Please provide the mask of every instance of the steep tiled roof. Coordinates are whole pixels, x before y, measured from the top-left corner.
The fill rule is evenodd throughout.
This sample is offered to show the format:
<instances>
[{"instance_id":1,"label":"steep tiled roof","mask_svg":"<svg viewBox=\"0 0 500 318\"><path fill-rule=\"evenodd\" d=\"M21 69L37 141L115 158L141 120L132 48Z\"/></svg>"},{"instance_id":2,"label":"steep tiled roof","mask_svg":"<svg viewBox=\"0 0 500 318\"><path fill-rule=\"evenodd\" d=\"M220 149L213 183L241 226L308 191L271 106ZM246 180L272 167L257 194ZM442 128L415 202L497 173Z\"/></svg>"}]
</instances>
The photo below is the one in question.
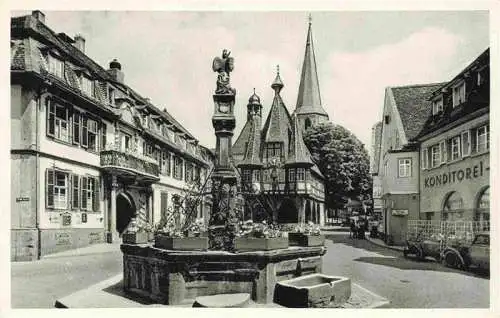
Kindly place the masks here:
<instances>
[{"instance_id":1,"label":"steep tiled roof","mask_svg":"<svg viewBox=\"0 0 500 318\"><path fill-rule=\"evenodd\" d=\"M372 131L372 153L371 168L371 172L377 174L378 172L380 155L380 151L382 134L382 122L378 122L373 126Z\"/></svg>"},{"instance_id":2,"label":"steep tiled roof","mask_svg":"<svg viewBox=\"0 0 500 318\"><path fill-rule=\"evenodd\" d=\"M243 159L240 163L242 165L249 165L258 166L262 165L260 158L261 142L260 125L260 121L255 118L249 121L250 125L250 130L248 142L245 151Z\"/></svg>"},{"instance_id":3,"label":"steep tiled roof","mask_svg":"<svg viewBox=\"0 0 500 318\"><path fill-rule=\"evenodd\" d=\"M430 114L431 110L432 104L429 98L434 91L443 85L443 83L436 83L432 84L428 84L394 87L391 88L395 103L402 121L407 140L410 140L419 134Z\"/></svg>"},{"instance_id":4,"label":"steep tiled roof","mask_svg":"<svg viewBox=\"0 0 500 318\"><path fill-rule=\"evenodd\" d=\"M288 146L288 133L291 132L291 117L280 95L280 92L283 87L282 81L278 72L278 74L272 84L272 88L275 90L275 94L271 108L263 128L262 134L264 142L283 142L286 150Z\"/></svg>"},{"instance_id":5,"label":"steep tiled roof","mask_svg":"<svg viewBox=\"0 0 500 318\"><path fill-rule=\"evenodd\" d=\"M250 137L250 133L252 129L251 126L250 121L247 121L244 126L239 135L235 143L233 144L232 149L232 154L235 156L242 156L245 154L246 144L248 141Z\"/></svg>"},{"instance_id":6,"label":"steep tiled roof","mask_svg":"<svg viewBox=\"0 0 500 318\"><path fill-rule=\"evenodd\" d=\"M328 115L322 106L316 64L315 56L312 37L312 26L310 21L308 31L305 51L300 82L298 95L295 112L297 114L313 113L328 116Z\"/></svg>"},{"instance_id":7,"label":"steep tiled roof","mask_svg":"<svg viewBox=\"0 0 500 318\"><path fill-rule=\"evenodd\" d=\"M311 158L311 155L304 142L299 123L297 117L294 117L292 124L293 128L292 136L292 140L291 144L289 148L290 149L286 163L287 164L301 164L314 165L314 164Z\"/></svg>"},{"instance_id":8,"label":"steep tiled roof","mask_svg":"<svg viewBox=\"0 0 500 318\"><path fill-rule=\"evenodd\" d=\"M119 86L137 99L142 104L147 104L148 108L176 126L182 132L191 139L195 139L190 132L186 129L166 110L162 111L157 107L153 105L127 85L116 82L112 76L102 67L79 49L73 45L64 40L65 36L57 34L46 25L30 15L11 18L11 38L20 37L24 34L28 33L44 44L48 48L56 48L64 55L71 57L71 62L90 71L92 75L102 81L107 81ZM17 48L11 48L11 69L22 70L31 70L28 66L32 67L36 71L43 69L47 70L46 62L38 48L33 48L34 52L25 53L26 49L24 45L17 44ZM74 88L78 88L79 83L74 81L73 75L66 73L65 75L67 83ZM95 94L97 99L103 101L105 94L102 90L97 89ZM30 56L36 56L35 61L26 61ZM36 62L38 65L25 65L32 62Z\"/></svg>"}]
</instances>

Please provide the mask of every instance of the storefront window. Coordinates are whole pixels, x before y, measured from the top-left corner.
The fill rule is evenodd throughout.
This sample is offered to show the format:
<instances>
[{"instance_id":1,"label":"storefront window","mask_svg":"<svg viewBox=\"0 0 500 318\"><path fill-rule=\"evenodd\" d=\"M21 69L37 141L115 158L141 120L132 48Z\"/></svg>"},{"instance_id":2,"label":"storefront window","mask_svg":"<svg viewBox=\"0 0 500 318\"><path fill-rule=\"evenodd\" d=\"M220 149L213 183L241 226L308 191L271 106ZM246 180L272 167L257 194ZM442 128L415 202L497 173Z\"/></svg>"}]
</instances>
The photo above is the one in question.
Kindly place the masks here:
<instances>
[{"instance_id":1,"label":"storefront window","mask_svg":"<svg viewBox=\"0 0 500 318\"><path fill-rule=\"evenodd\" d=\"M462 219L463 217L463 200L459 194L458 192L452 192L448 197L444 205L442 219L445 221L457 221Z\"/></svg>"},{"instance_id":2,"label":"storefront window","mask_svg":"<svg viewBox=\"0 0 500 318\"><path fill-rule=\"evenodd\" d=\"M477 207L475 219L478 221L489 221L490 205L489 194L490 190L489 187L484 190L483 191L479 198L477 202Z\"/></svg>"}]
</instances>

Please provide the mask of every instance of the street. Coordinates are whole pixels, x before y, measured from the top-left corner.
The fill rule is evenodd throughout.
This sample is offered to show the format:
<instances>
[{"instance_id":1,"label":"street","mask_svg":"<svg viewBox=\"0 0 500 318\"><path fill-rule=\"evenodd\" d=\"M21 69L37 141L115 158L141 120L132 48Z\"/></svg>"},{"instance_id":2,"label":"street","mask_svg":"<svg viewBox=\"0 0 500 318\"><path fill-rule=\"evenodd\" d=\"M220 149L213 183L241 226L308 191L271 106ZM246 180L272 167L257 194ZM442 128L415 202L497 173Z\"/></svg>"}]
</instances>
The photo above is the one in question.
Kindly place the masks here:
<instances>
[{"instance_id":1,"label":"street","mask_svg":"<svg viewBox=\"0 0 500 318\"><path fill-rule=\"evenodd\" d=\"M391 301L390 308L489 308L489 277L463 271L447 268L433 261L419 262L404 258L401 252L377 246L366 240L356 240L350 239L348 233L336 233L332 235L327 234L328 250L323 262L323 273L350 277L352 281L377 294Z\"/></svg>"},{"instance_id":2,"label":"street","mask_svg":"<svg viewBox=\"0 0 500 318\"><path fill-rule=\"evenodd\" d=\"M390 308L476 308L489 306L489 278L473 273L450 269L431 261L421 262L404 259L402 253L374 245L366 240L350 240L348 233L336 233L326 233L328 251L323 260L323 273L350 277L353 282L391 301ZM118 274L122 273L122 259L118 244L89 248L85 254L68 253L34 262L12 263L12 308L52 308L55 300Z\"/></svg>"}]
</instances>

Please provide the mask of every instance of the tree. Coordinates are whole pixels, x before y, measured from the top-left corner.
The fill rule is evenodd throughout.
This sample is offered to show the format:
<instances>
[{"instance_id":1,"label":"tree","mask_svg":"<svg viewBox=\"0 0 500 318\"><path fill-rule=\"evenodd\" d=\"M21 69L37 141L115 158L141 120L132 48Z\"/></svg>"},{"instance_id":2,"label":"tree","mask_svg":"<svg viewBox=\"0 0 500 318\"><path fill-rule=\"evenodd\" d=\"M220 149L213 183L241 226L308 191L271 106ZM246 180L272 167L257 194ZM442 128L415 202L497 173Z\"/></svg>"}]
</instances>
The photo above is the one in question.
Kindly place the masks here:
<instances>
[{"instance_id":1,"label":"tree","mask_svg":"<svg viewBox=\"0 0 500 318\"><path fill-rule=\"evenodd\" d=\"M366 204L370 204L372 195L372 179L369 170L369 155L363 144L360 140L344 127L330 123L323 123L309 128L304 135L304 140L321 172L325 177L326 203L327 207L334 209L343 209L350 198L358 200Z\"/></svg>"}]
</instances>

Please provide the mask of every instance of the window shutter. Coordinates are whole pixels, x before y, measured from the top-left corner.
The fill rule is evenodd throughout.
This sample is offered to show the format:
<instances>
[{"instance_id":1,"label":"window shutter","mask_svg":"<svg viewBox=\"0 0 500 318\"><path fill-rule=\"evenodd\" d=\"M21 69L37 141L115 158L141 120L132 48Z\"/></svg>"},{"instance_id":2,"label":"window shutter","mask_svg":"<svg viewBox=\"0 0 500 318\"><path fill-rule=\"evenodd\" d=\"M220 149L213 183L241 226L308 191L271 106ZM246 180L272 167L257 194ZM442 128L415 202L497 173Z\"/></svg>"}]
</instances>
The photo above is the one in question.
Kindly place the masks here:
<instances>
[{"instance_id":1,"label":"window shutter","mask_svg":"<svg viewBox=\"0 0 500 318\"><path fill-rule=\"evenodd\" d=\"M79 144L80 142L80 138L81 132L80 127L81 129L81 122L80 124L81 118L80 113L78 112L74 112L73 117L73 143L75 144Z\"/></svg>"},{"instance_id":2,"label":"window shutter","mask_svg":"<svg viewBox=\"0 0 500 318\"><path fill-rule=\"evenodd\" d=\"M441 141L440 144L441 160L441 164L445 163L447 160L447 152L446 141Z\"/></svg>"},{"instance_id":3,"label":"window shutter","mask_svg":"<svg viewBox=\"0 0 500 318\"><path fill-rule=\"evenodd\" d=\"M79 176L74 174L72 176L72 190L73 188L72 195L72 208L74 209L78 209L80 201L79 200Z\"/></svg>"},{"instance_id":4,"label":"window shutter","mask_svg":"<svg viewBox=\"0 0 500 318\"><path fill-rule=\"evenodd\" d=\"M470 155L471 149L470 134L470 130L468 130L461 133L462 145L462 156L465 157Z\"/></svg>"},{"instance_id":5,"label":"window shutter","mask_svg":"<svg viewBox=\"0 0 500 318\"><path fill-rule=\"evenodd\" d=\"M47 169L46 172L46 194L45 192L46 198L46 207L49 208L53 208L54 206L54 193L55 171L51 169Z\"/></svg>"},{"instance_id":6,"label":"window shutter","mask_svg":"<svg viewBox=\"0 0 500 318\"><path fill-rule=\"evenodd\" d=\"M86 210L87 208L87 184L88 180L87 177L82 176L81 179L81 208L82 210Z\"/></svg>"},{"instance_id":7,"label":"window shutter","mask_svg":"<svg viewBox=\"0 0 500 318\"><path fill-rule=\"evenodd\" d=\"M422 150L422 169L427 169L428 167L428 149L426 148Z\"/></svg>"},{"instance_id":8,"label":"window shutter","mask_svg":"<svg viewBox=\"0 0 500 318\"><path fill-rule=\"evenodd\" d=\"M53 104L48 98L46 101L47 109L46 107L47 113L47 135L50 136L54 137L55 135L55 104Z\"/></svg>"},{"instance_id":9,"label":"window shutter","mask_svg":"<svg viewBox=\"0 0 500 318\"><path fill-rule=\"evenodd\" d=\"M85 115L82 115L82 128L81 145L84 147L88 147L88 121Z\"/></svg>"},{"instance_id":10,"label":"window shutter","mask_svg":"<svg viewBox=\"0 0 500 318\"><path fill-rule=\"evenodd\" d=\"M161 192L161 197L160 195L161 203L161 219L165 221L168 216L167 214L168 208L168 193L166 192Z\"/></svg>"},{"instance_id":11,"label":"window shutter","mask_svg":"<svg viewBox=\"0 0 500 318\"><path fill-rule=\"evenodd\" d=\"M100 184L98 176L97 178L93 178L94 182L93 202L93 211L97 212L100 211Z\"/></svg>"},{"instance_id":12,"label":"window shutter","mask_svg":"<svg viewBox=\"0 0 500 318\"><path fill-rule=\"evenodd\" d=\"M101 123L101 145L100 149L103 150L107 149L106 148L107 138L106 134L107 130L107 127L105 123Z\"/></svg>"}]
</instances>

